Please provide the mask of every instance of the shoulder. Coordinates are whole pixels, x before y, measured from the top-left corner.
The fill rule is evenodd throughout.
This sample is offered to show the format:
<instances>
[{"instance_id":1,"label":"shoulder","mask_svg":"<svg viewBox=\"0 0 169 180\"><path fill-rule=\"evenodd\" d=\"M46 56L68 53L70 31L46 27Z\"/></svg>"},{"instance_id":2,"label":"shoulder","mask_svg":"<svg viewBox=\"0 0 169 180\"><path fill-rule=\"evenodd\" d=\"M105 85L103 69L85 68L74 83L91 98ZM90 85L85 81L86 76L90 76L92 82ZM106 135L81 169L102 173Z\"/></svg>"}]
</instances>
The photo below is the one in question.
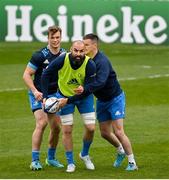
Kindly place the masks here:
<instances>
[{"instance_id":1,"label":"shoulder","mask_svg":"<svg viewBox=\"0 0 169 180\"><path fill-rule=\"evenodd\" d=\"M89 59L86 66L86 69L90 71L94 71L96 69L96 65L94 61L91 59Z\"/></svg>"},{"instance_id":2,"label":"shoulder","mask_svg":"<svg viewBox=\"0 0 169 180\"><path fill-rule=\"evenodd\" d=\"M61 54L52 61L49 66L62 66L66 55L65 51L64 53Z\"/></svg>"},{"instance_id":3,"label":"shoulder","mask_svg":"<svg viewBox=\"0 0 169 180\"><path fill-rule=\"evenodd\" d=\"M34 52L32 55L31 59L29 61L28 66L34 69L35 70L39 67L40 67L43 61L42 55L41 55L40 51L36 51L38 52Z\"/></svg>"},{"instance_id":4,"label":"shoulder","mask_svg":"<svg viewBox=\"0 0 169 180\"><path fill-rule=\"evenodd\" d=\"M68 52L64 49L64 48L60 48L60 54Z\"/></svg>"},{"instance_id":5,"label":"shoulder","mask_svg":"<svg viewBox=\"0 0 169 180\"><path fill-rule=\"evenodd\" d=\"M58 57L57 59L65 59L67 53L66 52L62 52Z\"/></svg>"},{"instance_id":6,"label":"shoulder","mask_svg":"<svg viewBox=\"0 0 169 180\"><path fill-rule=\"evenodd\" d=\"M110 62L107 56L102 52L98 52L94 58L95 59L93 59L97 66L99 65L104 66L111 64L110 63Z\"/></svg>"},{"instance_id":7,"label":"shoulder","mask_svg":"<svg viewBox=\"0 0 169 180\"><path fill-rule=\"evenodd\" d=\"M32 58L32 59L37 60L45 59L44 58L44 50L47 48L43 48L33 53Z\"/></svg>"},{"instance_id":8,"label":"shoulder","mask_svg":"<svg viewBox=\"0 0 169 180\"><path fill-rule=\"evenodd\" d=\"M46 59L43 54L42 51L46 48L43 48L33 53L31 59L29 61L28 66L34 69L37 69L42 66L43 63Z\"/></svg>"},{"instance_id":9,"label":"shoulder","mask_svg":"<svg viewBox=\"0 0 169 180\"><path fill-rule=\"evenodd\" d=\"M93 67L97 66L96 65L94 61L92 61L94 60L90 58L88 61L87 65Z\"/></svg>"},{"instance_id":10,"label":"shoulder","mask_svg":"<svg viewBox=\"0 0 169 180\"><path fill-rule=\"evenodd\" d=\"M109 61L108 57L103 53L104 52L99 51L96 56L96 58L101 60L104 61Z\"/></svg>"}]
</instances>

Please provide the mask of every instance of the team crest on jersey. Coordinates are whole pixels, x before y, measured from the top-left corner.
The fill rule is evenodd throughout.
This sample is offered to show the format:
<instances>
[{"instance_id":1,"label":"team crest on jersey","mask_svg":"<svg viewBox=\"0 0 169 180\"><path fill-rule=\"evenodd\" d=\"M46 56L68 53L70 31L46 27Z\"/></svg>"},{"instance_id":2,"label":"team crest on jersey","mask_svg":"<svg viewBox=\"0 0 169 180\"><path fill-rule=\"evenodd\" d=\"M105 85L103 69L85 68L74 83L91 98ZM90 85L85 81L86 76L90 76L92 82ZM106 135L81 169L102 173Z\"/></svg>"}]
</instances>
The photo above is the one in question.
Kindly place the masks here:
<instances>
[{"instance_id":1,"label":"team crest on jersey","mask_svg":"<svg viewBox=\"0 0 169 180\"><path fill-rule=\"evenodd\" d=\"M70 85L71 84L80 85L76 78L71 79L69 82L66 83Z\"/></svg>"},{"instance_id":2,"label":"team crest on jersey","mask_svg":"<svg viewBox=\"0 0 169 180\"><path fill-rule=\"evenodd\" d=\"M49 64L49 62L47 58L43 63L45 64Z\"/></svg>"}]
</instances>

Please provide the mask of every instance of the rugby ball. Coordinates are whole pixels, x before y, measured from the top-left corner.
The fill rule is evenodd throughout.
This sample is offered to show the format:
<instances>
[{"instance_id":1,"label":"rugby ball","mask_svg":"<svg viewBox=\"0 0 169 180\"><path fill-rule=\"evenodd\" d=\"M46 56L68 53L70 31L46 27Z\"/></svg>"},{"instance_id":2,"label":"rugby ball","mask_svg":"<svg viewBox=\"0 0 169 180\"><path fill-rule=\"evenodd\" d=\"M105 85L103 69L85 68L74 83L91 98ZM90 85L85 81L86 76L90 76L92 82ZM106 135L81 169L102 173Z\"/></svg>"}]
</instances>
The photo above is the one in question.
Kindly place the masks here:
<instances>
[{"instance_id":1,"label":"rugby ball","mask_svg":"<svg viewBox=\"0 0 169 180\"><path fill-rule=\"evenodd\" d=\"M59 111L59 100L55 97L51 97L46 100L44 110L45 108L45 112L53 114Z\"/></svg>"}]
</instances>

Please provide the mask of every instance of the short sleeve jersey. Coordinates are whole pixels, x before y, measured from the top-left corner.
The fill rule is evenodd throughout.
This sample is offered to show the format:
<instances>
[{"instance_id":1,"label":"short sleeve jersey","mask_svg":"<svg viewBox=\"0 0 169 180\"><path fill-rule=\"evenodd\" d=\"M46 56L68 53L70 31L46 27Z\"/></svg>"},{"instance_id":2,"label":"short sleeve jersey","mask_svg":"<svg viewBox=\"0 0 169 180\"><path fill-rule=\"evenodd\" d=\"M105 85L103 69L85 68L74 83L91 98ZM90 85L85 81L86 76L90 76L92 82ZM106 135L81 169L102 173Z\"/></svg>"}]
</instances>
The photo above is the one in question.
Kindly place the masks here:
<instances>
[{"instance_id":1,"label":"short sleeve jersey","mask_svg":"<svg viewBox=\"0 0 169 180\"><path fill-rule=\"evenodd\" d=\"M34 80L33 81L36 88L40 91L41 91L41 77L42 73L50 63L54 60L61 54L65 52L67 52L62 48L61 48L58 54L52 54L48 47L45 47L40 50L34 53L31 58L28 64L28 68L29 67L35 70ZM57 86L58 77L56 73L56 76L51 77L50 81L49 90L49 94L51 94L57 91L58 85Z\"/></svg>"}]
</instances>

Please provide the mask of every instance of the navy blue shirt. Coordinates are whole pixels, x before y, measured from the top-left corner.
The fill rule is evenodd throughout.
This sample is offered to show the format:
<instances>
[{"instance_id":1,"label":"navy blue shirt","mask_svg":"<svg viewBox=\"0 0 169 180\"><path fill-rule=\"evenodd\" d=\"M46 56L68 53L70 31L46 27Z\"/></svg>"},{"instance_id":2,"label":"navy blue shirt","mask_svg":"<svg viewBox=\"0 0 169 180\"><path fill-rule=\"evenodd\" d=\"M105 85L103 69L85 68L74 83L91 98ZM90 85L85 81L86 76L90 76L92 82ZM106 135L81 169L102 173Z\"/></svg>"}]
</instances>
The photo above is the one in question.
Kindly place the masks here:
<instances>
[{"instance_id":1,"label":"navy blue shirt","mask_svg":"<svg viewBox=\"0 0 169 180\"><path fill-rule=\"evenodd\" d=\"M56 76L57 73L58 75L58 71L63 67L66 54L66 52L55 59L47 68L42 74L42 80L41 78L42 86L43 98L47 98L48 94L49 94L48 91L49 81L51 78L52 77ZM92 82L94 82L95 77L96 73L96 66L93 60L89 59L86 66L85 75L84 85L86 86ZM82 65L80 64L76 64L71 55L70 53L69 55L69 59L71 67L76 70L77 69Z\"/></svg>"},{"instance_id":2,"label":"navy blue shirt","mask_svg":"<svg viewBox=\"0 0 169 180\"><path fill-rule=\"evenodd\" d=\"M111 63L110 62L106 56L105 57L104 53L98 51L98 52L96 55L93 59L96 65L96 73L95 82L93 82L84 86L84 92L80 95L76 95L68 98L68 103L72 103L72 102L80 99L83 98L89 94L92 93L98 98L98 100L104 101L108 101L117 96L122 92L122 90L118 81L116 73L112 67Z\"/></svg>"},{"instance_id":3,"label":"navy blue shirt","mask_svg":"<svg viewBox=\"0 0 169 180\"><path fill-rule=\"evenodd\" d=\"M34 84L37 89L37 90L41 92L41 77L42 73L51 62L62 53L66 51L65 50L61 48L58 54L52 54L50 50L46 47L45 47L40 50L36 52L32 55L31 59L28 64L28 66L35 70L34 81L33 79ZM58 86L57 85L57 75L52 77L51 77L50 81L49 90L49 94L51 94L57 91Z\"/></svg>"}]
</instances>

